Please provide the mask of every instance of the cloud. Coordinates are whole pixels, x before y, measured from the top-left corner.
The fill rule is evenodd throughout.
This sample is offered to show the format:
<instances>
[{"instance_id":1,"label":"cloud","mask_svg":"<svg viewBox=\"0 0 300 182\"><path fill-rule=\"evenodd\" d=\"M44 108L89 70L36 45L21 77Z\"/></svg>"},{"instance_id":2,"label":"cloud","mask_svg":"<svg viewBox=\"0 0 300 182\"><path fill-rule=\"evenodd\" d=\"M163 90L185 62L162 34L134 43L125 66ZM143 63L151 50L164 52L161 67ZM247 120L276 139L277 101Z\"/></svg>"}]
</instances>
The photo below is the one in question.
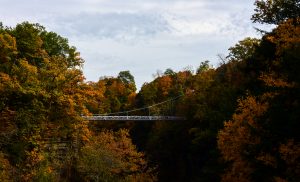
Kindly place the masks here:
<instances>
[{"instance_id":1,"label":"cloud","mask_svg":"<svg viewBox=\"0 0 300 182\"><path fill-rule=\"evenodd\" d=\"M12 26L23 21L38 22L48 29L68 38L71 45L76 46L85 60L84 72L88 80L95 80L104 75L114 75L123 70L130 70L136 78L138 87L144 82L152 79L151 75L158 69L164 70L168 68L179 70L187 65L198 66L200 62L207 59L211 60L213 65L217 65L216 54L221 53L226 54L229 47L245 37L255 35L250 19L253 9L253 0L137 0L54 0L50 1L30 0L23 1L17 0L1 0L0 12L4 25Z\"/></svg>"},{"instance_id":2,"label":"cloud","mask_svg":"<svg viewBox=\"0 0 300 182\"><path fill-rule=\"evenodd\" d=\"M233 36L251 31L252 28L250 20L247 20L247 15L239 13L231 14L230 13L224 14L217 14L214 16L197 15L200 17L179 16L175 14L170 14L166 13L162 14L134 13L90 13L92 14L82 13L77 15L55 18L52 21L56 31L72 37L79 37L85 39L91 38L92 37L98 39L112 39L124 42L134 42L136 43L142 40L152 39L154 36L167 33L174 36L179 36L202 35L202 36L213 35Z\"/></svg>"},{"instance_id":3,"label":"cloud","mask_svg":"<svg viewBox=\"0 0 300 182\"><path fill-rule=\"evenodd\" d=\"M169 32L171 28L166 20L162 16L158 14L128 13L118 13L92 14L83 13L70 17L61 17L52 21L56 23L56 29L60 32L64 32L64 34L78 37L90 37L102 39L109 38L107 39L124 40L134 40L145 37L150 37L162 32Z\"/></svg>"},{"instance_id":4,"label":"cloud","mask_svg":"<svg viewBox=\"0 0 300 182\"><path fill-rule=\"evenodd\" d=\"M68 37L72 36L81 37L91 37L103 39L107 38L131 42L146 38L150 38L158 34L167 32L177 36L216 34L222 34L227 35L234 32L244 31L248 31L247 22L242 24L236 21L236 17L231 13L238 13L241 18L249 20L251 7L253 3L252 0L244 0L246 1L234 0L223 1L215 0L145 0L141 1L131 0L123 1L125 0L57 0L40 2L37 0L29 0L25 2L16 2L16 0L4 0L4 5L10 8L0 8L6 18L12 20L9 12L14 12L15 21L24 21L26 17L31 21L39 22L55 31Z\"/></svg>"}]
</instances>

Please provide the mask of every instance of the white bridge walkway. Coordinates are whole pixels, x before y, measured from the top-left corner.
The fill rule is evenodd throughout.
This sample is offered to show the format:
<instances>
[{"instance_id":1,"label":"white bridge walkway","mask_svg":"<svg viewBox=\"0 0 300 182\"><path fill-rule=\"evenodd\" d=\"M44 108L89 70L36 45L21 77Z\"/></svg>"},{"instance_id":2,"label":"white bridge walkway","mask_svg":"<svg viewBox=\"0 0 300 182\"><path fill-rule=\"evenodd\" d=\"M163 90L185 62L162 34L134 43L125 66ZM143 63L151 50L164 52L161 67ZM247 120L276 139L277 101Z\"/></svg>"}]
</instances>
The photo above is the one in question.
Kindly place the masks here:
<instances>
[{"instance_id":1,"label":"white bridge walkway","mask_svg":"<svg viewBox=\"0 0 300 182\"><path fill-rule=\"evenodd\" d=\"M184 95L179 95L179 96L153 105L135 109L129 111L125 111L113 113L105 114L97 114L89 116L80 116L84 119L91 121L156 121L161 120L159 121L176 120L185 120L185 118L184 117L176 116L152 116L151 113L151 108L157 107L157 106L169 103L170 102L172 107L173 105L174 107L173 102L174 101L183 96ZM129 114L132 113L133 113L137 111L143 111L143 110L148 112L147 115L148 116L144 116Z\"/></svg>"},{"instance_id":2,"label":"white bridge walkway","mask_svg":"<svg viewBox=\"0 0 300 182\"><path fill-rule=\"evenodd\" d=\"M82 116L82 118L83 118L90 121L156 121L161 120L165 121L170 120L185 120L185 118L184 117L172 116L104 116L95 115L91 116Z\"/></svg>"}]
</instances>

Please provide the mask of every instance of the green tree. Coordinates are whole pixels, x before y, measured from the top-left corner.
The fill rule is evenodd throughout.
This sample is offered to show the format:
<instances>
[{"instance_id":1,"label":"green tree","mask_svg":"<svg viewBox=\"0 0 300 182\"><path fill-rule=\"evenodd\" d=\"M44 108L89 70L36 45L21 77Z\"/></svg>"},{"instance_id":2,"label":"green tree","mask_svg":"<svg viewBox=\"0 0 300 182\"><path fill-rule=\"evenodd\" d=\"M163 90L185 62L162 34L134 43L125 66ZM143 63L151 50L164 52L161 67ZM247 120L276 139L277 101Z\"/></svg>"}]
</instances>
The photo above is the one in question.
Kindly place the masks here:
<instances>
[{"instance_id":1,"label":"green tree","mask_svg":"<svg viewBox=\"0 0 300 182\"><path fill-rule=\"evenodd\" d=\"M272 24L277 24L277 25L289 19L296 19L300 17L300 1L298 0L256 0L255 3L256 8L255 9L255 14L253 14L252 18L253 22L263 23Z\"/></svg>"},{"instance_id":2,"label":"green tree","mask_svg":"<svg viewBox=\"0 0 300 182\"><path fill-rule=\"evenodd\" d=\"M229 48L228 50L230 51L228 56L226 58L230 60L228 61L241 61L246 60L252 57L254 53L257 46L259 45L260 41L259 39L247 37L243 40L239 41L235 46Z\"/></svg>"},{"instance_id":3,"label":"green tree","mask_svg":"<svg viewBox=\"0 0 300 182\"><path fill-rule=\"evenodd\" d=\"M170 68L169 68L165 70L164 75L168 75L171 76L175 74L175 72Z\"/></svg>"},{"instance_id":4,"label":"green tree","mask_svg":"<svg viewBox=\"0 0 300 182\"><path fill-rule=\"evenodd\" d=\"M122 71L119 73L117 78L121 80L123 83L128 84L135 84L134 78L131 74L130 71Z\"/></svg>"},{"instance_id":5,"label":"green tree","mask_svg":"<svg viewBox=\"0 0 300 182\"><path fill-rule=\"evenodd\" d=\"M209 61L207 60L205 61L200 63L200 65L197 69L196 73L199 74L202 72L206 71L210 68Z\"/></svg>"},{"instance_id":6,"label":"green tree","mask_svg":"<svg viewBox=\"0 0 300 182\"><path fill-rule=\"evenodd\" d=\"M82 101L85 95L79 90L84 78L80 69L82 64L81 59L75 49L66 53L62 46L54 51L50 50L51 44L56 45L60 45L60 39L66 40L62 38L50 41L45 39L42 34L47 34L46 30L38 24L31 24L26 21L13 28L5 28L1 27L0 40L0 81L0 91L1 95L0 102L0 120L1 124L7 131L1 133L1 142L4 136L7 140L1 144L1 149L7 155L11 165L16 169L15 179L26 181L37 180L46 178L56 180L60 173L58 171L63 168L63 165L58 165L54 163L57 159L62 160L59 155L49 157L49 153L55 153L57 145L52 143L56 141L64 141L64 151L71 147L75 140L74 134L76 129L81 125L82 120L78 114L87 113ZM50 43L44 48L45 43ZM72 52L73 56L69 56ZM2 135L6 132L6 136Z\"/></svg>"}]
</instances>

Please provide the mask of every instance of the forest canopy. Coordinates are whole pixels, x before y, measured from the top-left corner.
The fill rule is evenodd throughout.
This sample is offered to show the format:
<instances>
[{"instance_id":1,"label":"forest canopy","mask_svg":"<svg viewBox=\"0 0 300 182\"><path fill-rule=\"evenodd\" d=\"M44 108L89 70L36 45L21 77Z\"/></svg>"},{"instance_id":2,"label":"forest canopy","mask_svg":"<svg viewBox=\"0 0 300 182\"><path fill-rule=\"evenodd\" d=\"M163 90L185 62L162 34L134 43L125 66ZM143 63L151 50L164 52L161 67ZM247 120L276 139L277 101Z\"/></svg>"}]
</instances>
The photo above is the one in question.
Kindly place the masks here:
<instances>
[{"instance_id":1,"label":"forest canopy","mask_svg":"<svg viewBox=\"0 0 300 182\"><path fill-rule=\"evenodd\" d=\"M299 15L300 5L298 0L256 0L253 18L253 22L277 25L274 29L268 32L264 32L261 38L246 37L229 48L229 52L217 68L212 67L208 60L201 62L195 73L188 69L176 72L169 68L148 83L144 83L137 93L134 77L129 70L120 71L117 77L105 76L94 82L85 80L82 70L85 61L75 47L70 45L67 39L54 32L49 32L42 25L26 22L18 24L14 27L6 27L0 22L0 181L246 181L288 181L295 182L300 180L300 136L299 132L300 98L300 19ZM183 116L186 120L174 121L152 121L146 122L130 121L98 122L87 121L82 117L94 114L108 115L111 113L138 115L162 115ZM156 105L170 100L172 103ZM148 108L144 111L138 108Z\"/></svg>"}]
</instances>

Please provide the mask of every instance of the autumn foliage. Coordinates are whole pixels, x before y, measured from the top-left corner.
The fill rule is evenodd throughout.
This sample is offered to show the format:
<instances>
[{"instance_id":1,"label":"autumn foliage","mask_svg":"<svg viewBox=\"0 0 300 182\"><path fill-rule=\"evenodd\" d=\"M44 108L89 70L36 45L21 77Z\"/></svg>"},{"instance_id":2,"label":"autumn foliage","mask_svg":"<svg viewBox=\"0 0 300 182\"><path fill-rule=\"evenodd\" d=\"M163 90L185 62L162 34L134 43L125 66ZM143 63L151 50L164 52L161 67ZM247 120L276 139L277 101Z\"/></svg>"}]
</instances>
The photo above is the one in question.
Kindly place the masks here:
<instances>
[{"instance_id":1,"label":"autumn foliage","mask_svg":"<svg viewBox=\"0 0 300 182\"><path fill-rule=\"evenodd\" d=\"M144 84L137 93L133 75L128 70L119 72L117 77L103 76L96 82L85 81L82 69L84 61L75 47L69 45L68 40L53 32L49 32L41 25L24 22L13 27L5 27L0 23L0 181L171 181L238 181L245 182L260 181L295 182L300 180L300 136L299 132L300 110L300 36L299 1L291 0L260 0L255 2L255 13L252 18L253 22L272 24L277 26L269 32L258 30L263 33L261 38L246 38L229 48L229 55L221 57L222 61L215 69L208 60L201 62L195 72L189 68L176 72L169 68L163 73L158 72L153 81ZM131 121L101 122L84 121L81 116L92 114L117 115L162 115L183 116L187 119L183 121L162 121L140 122Z\"/></svg>"}]
</instances>

